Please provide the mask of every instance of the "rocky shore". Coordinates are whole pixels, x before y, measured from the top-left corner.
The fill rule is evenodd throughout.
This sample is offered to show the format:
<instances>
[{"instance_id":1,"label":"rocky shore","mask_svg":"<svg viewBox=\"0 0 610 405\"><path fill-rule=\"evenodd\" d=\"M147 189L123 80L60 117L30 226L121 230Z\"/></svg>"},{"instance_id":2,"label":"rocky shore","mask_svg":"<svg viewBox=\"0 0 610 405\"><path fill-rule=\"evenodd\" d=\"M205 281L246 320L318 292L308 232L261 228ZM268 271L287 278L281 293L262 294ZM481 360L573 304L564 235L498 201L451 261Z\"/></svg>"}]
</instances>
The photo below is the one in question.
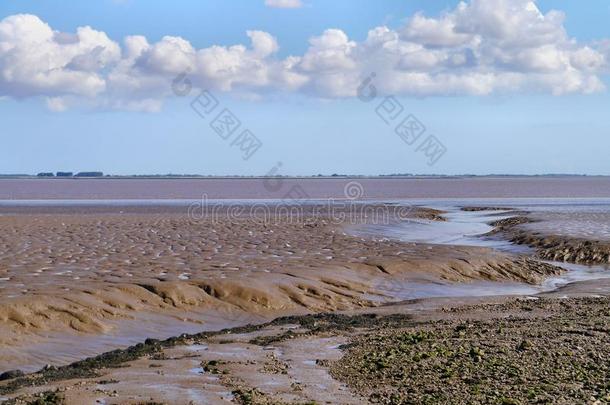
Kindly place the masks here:
<instances>
[{"instance_id":1,"label":"rocky shore","mask_svg":"<svg viewBox=\"0 0 610 405\"><path fill-rule=\"evenodd\" d=\"M598 265L610 264L610 243L592 240L576 239L553 235L538 235L530 233L526 231L518 231L511 235L510 241L517 244L527 245L536 249L538 257L545 260L561 261L580 264L591 265Z\"/></svg>"},{"instance_id":2,"label":"rocky shore","mask_svg":"<svg viewBox=\"0 0 610 405\"><path fill-rule=\"evenodd\" d=\"M610 402L610 369L608 359L610 324L609 298L583 298L579 299L563 299L513 300L498 304L448 309L457 318L420 324L405 328L383 328L371 334L363 334L353 339L340 360L332 365L331 374L373 403L388 404L524 404L528 403L565 404L583 403L600 404ZM479 312L487 313L492 319L476 319Z\"/></svg>"}]
</instances>

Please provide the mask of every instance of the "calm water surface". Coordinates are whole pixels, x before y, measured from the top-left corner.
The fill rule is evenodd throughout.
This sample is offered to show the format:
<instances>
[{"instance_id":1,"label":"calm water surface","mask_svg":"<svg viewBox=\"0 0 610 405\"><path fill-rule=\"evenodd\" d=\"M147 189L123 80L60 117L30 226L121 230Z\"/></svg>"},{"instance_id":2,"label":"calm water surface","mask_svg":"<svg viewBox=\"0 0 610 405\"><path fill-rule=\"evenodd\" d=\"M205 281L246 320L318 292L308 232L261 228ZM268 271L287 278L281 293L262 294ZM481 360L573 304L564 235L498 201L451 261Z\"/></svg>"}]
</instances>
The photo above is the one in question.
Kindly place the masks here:
<instances>
[{"instance_id":1,"label":"calm water surface","mask_svg":"<svg viewBox=\"0 0 610 405\"><path fill-rule=\"evenodd\" d=\"M485 177L481 178L465 177L437 178L348 178L264 179L259 178L239 179L203 178L199 179L0 179L0 200L89 199L131 199L200 199L204 194L211 199L280 199L300 197L307 198L341 198L345 196L345 187L351 180L361 184L364 198L410 199L415 198L491 198L556 197L573 198L610 197L610 177Z\"/></svg>"}]
</instances>

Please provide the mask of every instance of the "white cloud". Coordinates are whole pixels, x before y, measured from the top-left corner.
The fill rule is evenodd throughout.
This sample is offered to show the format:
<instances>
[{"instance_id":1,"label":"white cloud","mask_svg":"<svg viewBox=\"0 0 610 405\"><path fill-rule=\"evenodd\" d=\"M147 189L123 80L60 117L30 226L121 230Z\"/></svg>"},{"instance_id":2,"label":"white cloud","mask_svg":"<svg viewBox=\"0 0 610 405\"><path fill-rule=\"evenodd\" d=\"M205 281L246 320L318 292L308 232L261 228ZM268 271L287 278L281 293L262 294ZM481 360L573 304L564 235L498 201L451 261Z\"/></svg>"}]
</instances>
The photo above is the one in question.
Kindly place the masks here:
<instances>
[{"instance_id":1,"label":"white cloud","mask_svg":"<svg viewBox=\"0 0 610 405\"><path fill-rule=\"evenodd\" d=\"M193 68L195 63L196 51L189 42L179 37L165 36L158 42L141 50L140 56L136 60L138 66L149 72L161 74L176 74Z\"/></svg>"},{"instance_id":2,"label":"white cloud","mask_svg":"<svg viewBox=\"0 0 610 405\"><path fill-rule=\"evenodd\" d=\"M265 32L261 31L247 31L247 36L251 39L252 47L254 51L258 57L264 58L278 51L279 47L277 42L275 38L271 35Z\"/></svg>"},{"instance_id":3,"label":"white cloud","mask_svg":"<svg viewBox=\"0 0 610 405\"><path fill-rule=\"evenodd\" d=\"M410 41L426 46L457 46L464 45L473 40L473 36L471 34L460 32L456 30L456 23L454 15L446 15L438 19L428 18L422 14L418 13L410 19L403 31L403 36Z\"/></svg>"},{"instance_id":4,"label":"white cloud","mask_svg":"<svg viewBox=\"0 0 610 405\"><path fill-rule=\"evenodd\" d=\"M72 35L62 35L54 31L36 16L30 15L14 15L6 18L0 22L0 95L9 95L15 97L25 97L35 95L60 95L65 93L90 97L96 96L106 90L102 70L120 60L120 47L108 38L105 33L86 27L78 28L77 33Z\"/></svg>"},{"instance_id":5,"label":"white cloud","mask_svg":"<svg viewBox=\"0 0 610 405\"><path fill-rule=\"evenodd\" d=\"M384 26L372 28L363 42L354 41L340 29L329 29L309 40L309 47L303 54L280 58L278 40L266 31L247 31L250 44L216 45L197 50L186 38L167 36L151 44L144 36L127 36L120 45L105 34L90 27L79 27L74 34L58 32L34 15L13 15L0 21L0 98L44 97L49 109L61 111L76 105L133 110L158 111L164 99L172 96L171 83L176 76L186 72L193 86L228 92L251 99L258 99L271 92L299 92L321 98L354 97L362 79L376 71L375 85L380 94L425 96L462 95L486 95L497 93L535 92L559 95L573 93L591 93L605 90L600 76L607 74L610 40L592 44L580 44L569 36L563 26L564 14L554 10L543 15L530 0L472 0L436 17L415 14L396 30Z\"/></svg>"},{"instance_id":6,"label":"white cloud","mask_svg":"<svg viewBox=\"0 0 610 405\"><path fill-rule=\"evenodd\" d=\"M302 4L301 0L265 0L265 5L269 7L278 8L301 8Z\"/></svg>"},{"instance_id":7,"label":"white cloud","mask_svg":"<svg viewBox=\"0 0 610 405\"><path fill-rule=\"evenodd\" d=\"M50 97L46 99L46 104L49 110L56 112L61 112L65 111L68 107L65 100L61 97Z\"/></svg>"}]
</instances>

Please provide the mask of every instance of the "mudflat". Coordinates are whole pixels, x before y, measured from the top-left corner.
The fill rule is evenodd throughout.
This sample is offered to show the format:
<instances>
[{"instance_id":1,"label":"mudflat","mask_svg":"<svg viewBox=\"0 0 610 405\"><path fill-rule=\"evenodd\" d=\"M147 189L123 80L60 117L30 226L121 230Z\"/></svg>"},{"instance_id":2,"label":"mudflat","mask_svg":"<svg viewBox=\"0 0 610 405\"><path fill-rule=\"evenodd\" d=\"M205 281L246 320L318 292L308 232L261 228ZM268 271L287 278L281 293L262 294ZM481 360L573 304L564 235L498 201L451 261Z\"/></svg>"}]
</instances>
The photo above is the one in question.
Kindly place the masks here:
<instances>
[{"instance_id":1,"label":"mudflat","mask_svg":"<svg viewBox=\"0 0 610 405\"><path fill-rule=\"evenodd\" d=\"M0 259L0 353L3 369L17 368L32 370L49 363L62 364L117 347L122 347L149 337L165 338L179 331L212 330L289 314L343 310L375 306L392 299L392 288L408 282L430 283L484 280L536 283L551 274L558 274L562 269L525 258L500 253L486 248L441 246L359 238L347 234L323 212L296 220L292 217L256 218L249 213L237 216L226 213L218 216L194 218L184 214L142 214L8 215L0 217L0 245L5 253ZM419 208L410 212L411 217L441 218L437 211Z\"/></svg>"}]
</instances>

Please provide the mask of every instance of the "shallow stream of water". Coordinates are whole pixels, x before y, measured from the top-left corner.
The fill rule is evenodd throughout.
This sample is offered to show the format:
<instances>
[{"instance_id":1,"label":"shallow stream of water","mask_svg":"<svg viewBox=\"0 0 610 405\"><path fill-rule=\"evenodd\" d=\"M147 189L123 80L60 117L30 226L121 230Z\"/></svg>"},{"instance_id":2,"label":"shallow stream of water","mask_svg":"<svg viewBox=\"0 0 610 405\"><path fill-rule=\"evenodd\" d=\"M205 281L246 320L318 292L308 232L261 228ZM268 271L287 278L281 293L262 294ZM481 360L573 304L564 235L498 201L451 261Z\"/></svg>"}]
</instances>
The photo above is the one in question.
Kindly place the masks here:
<instances>
[{"instance_id":1,"label":"shallow stream of water","mask_svg":"<svg viewBox=\"0 0 610 405\"><path fill-rule=\"evenodd\" d=\"M573 237L584 237L603 239L610 228L610 201L606 199L555 199L551 202L547 199L493 199L469 200L419 200L399 203L420 205L445 211L446 222L426 220L409 220L398 223L354 225L347 228L349 233L378 239L382 238L395 239L408 242L485 247L516 254L533 254L533 249L498 238L484 236L494 228L488 223L516 215L510 210L462 211L462 207L501 207L512 208L518 211L527 211L541 221L527 226L537 230ZM559 262L547 262L566 269L564 274L547 278L541 285L531 285L523 283L478 282L453 284L449 283L413 283L385 282L378 287L388 295L402 300L437 297L469 297L504 295L530 295L552 291L571 283L599 279L610 278L610 270L608 266L588 266Z\"/></svg>"}]
</instances>

